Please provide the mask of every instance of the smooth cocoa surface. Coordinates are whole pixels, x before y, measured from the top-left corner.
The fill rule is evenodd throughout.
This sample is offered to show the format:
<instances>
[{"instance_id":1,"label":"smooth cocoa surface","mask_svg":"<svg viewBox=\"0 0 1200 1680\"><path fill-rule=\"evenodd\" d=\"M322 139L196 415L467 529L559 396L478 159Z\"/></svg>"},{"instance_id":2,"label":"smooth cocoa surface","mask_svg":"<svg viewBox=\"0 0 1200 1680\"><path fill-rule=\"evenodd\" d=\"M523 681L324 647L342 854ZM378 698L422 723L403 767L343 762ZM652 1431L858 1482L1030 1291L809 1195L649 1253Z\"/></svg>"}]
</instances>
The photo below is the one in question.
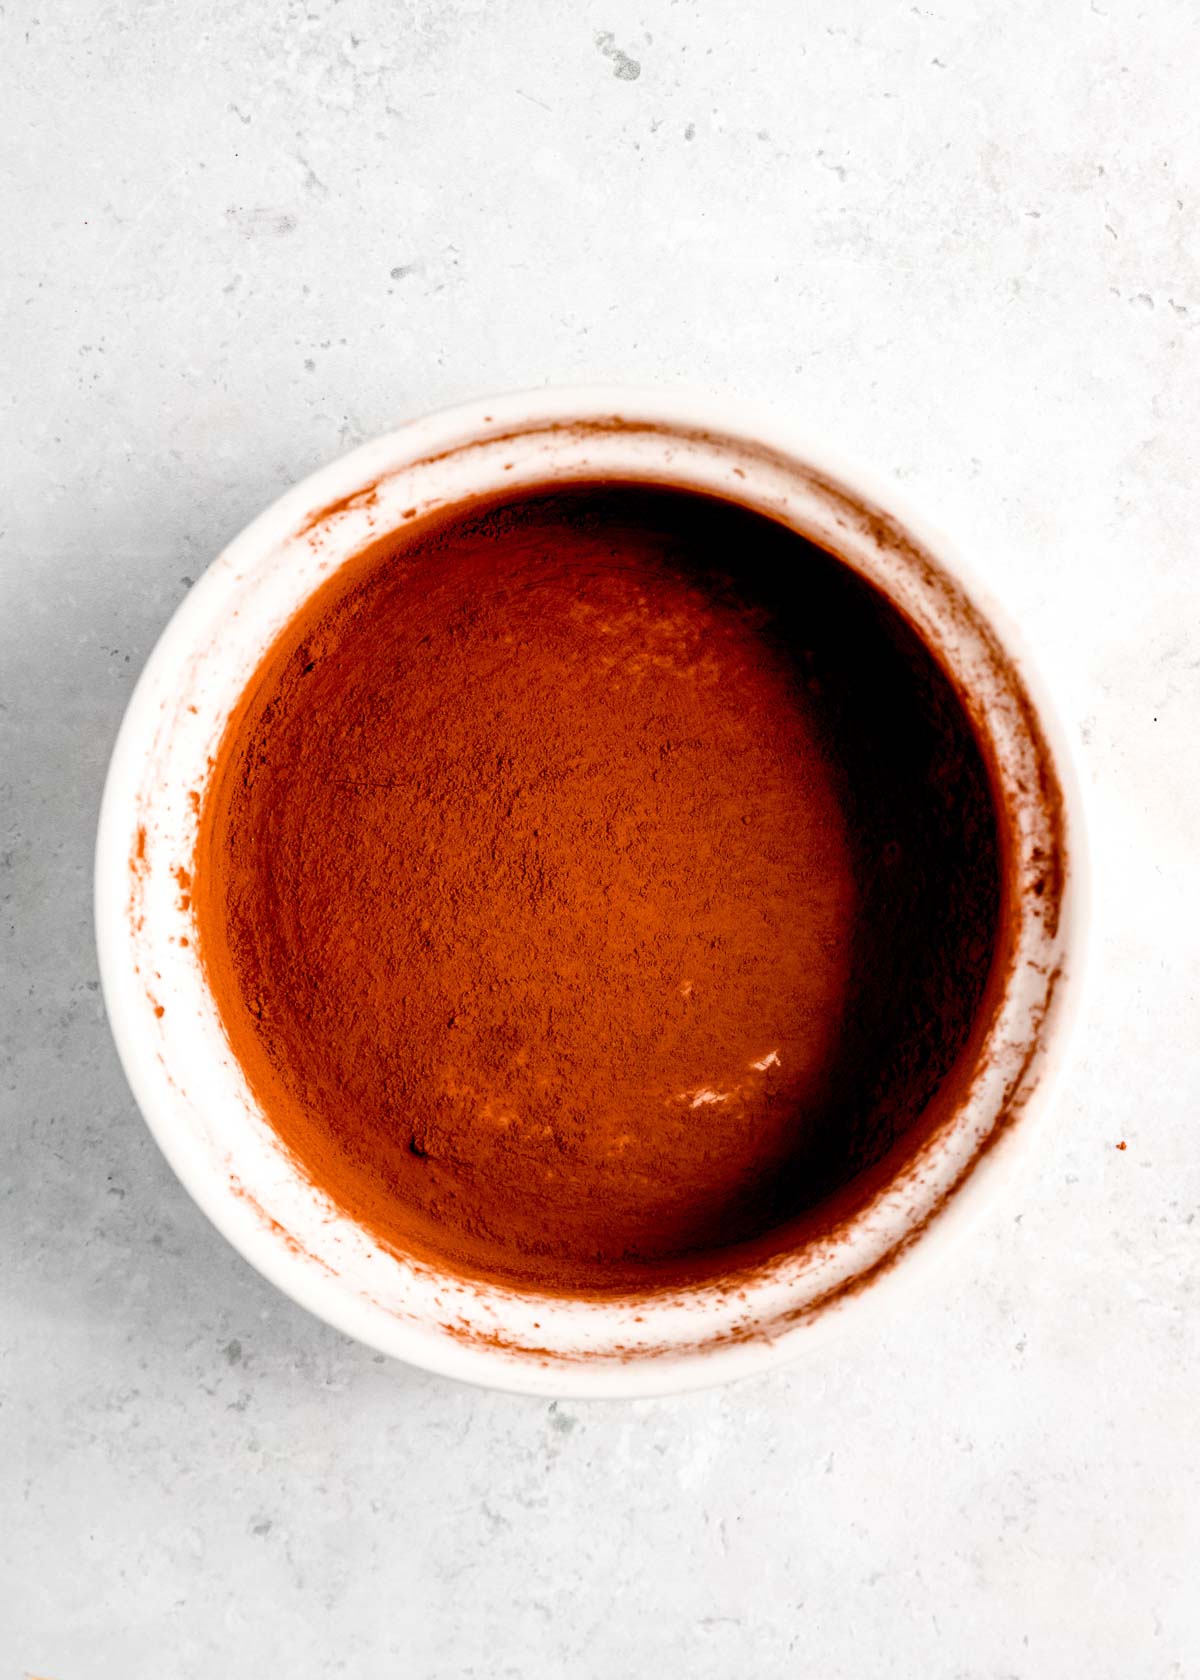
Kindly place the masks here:
<instances>
[{"instance_id":1,"label":"smooth cocoa surface","mask_svg":"<svg viewBox=\"0 0 1200 1680\"><path fill-rule=\"evenodd\" d=\"M912 1153L953 1099L996 959L1002 893L997 822L984 762L954 690L910 628L847 568L762 516L730 504L661 487L600 483L529 493L391 536L344 568L308 602L269 651L230 722L204 799L193 884L200 949L230 1041L268 1118L316 1184L393 1248L474 1275L575 1294L652 1287L732 1270L828 1231Z\"/></svg>"}]
</instances>

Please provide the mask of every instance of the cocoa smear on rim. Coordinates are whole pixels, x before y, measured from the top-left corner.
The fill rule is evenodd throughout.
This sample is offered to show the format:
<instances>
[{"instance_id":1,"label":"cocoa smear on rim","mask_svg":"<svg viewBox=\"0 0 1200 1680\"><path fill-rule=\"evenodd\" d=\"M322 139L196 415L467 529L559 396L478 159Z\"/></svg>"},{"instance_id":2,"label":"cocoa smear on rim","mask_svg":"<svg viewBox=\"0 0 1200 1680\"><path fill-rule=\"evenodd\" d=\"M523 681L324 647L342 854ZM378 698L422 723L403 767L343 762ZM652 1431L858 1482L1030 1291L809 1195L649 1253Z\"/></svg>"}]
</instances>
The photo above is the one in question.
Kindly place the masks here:
<instances>
[{"instance_id":1,"label":"cocoa smear on rim","mask_svg":"<svg viewBox=\"0 0 1200 1680\"><path fill-rule=\"evenodd\" d=\"M313 1181L393 1250L465 1276L572 1295L627 1294L720 1279L827 1238L911 1162L960 1101L1001 982L1006 941L1000 837L984 759L953 688L915 635L873 589L790 531L731 503L662 487L578 484L462 511L379 540L322 586L274 642L230 721L204 801L192 883L202 956L229 1038L266 1115Z\"/></svg>"}]
</instances>

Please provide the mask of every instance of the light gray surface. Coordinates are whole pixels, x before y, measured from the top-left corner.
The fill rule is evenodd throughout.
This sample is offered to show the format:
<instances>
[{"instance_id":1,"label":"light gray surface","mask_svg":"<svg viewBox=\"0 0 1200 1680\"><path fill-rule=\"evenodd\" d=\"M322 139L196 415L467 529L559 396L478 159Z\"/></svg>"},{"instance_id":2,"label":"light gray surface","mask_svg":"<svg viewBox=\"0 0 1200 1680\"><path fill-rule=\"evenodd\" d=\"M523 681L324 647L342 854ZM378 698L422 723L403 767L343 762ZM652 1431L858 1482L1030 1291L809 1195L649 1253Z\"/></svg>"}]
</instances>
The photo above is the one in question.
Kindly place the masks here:
<instances>
[{"instance_id":1,"label":"light gray surface","mask_svg":"<svg viewBox=\"0 0 1200 1680\"><path fill-rule=\"evenodd\" d=\"M626 1676L1129 1680L1200 1672L1197 1389L1200 1238L1197 723L1200 719L1200 353L1195 5L1059 0L606 5L599 11L553 0L45 5L19 0L0 20L3 141L4 497L0 652L3 1112L0 1175L0 1671L70 1680ZM280 488L341 449L416 412L491 388L609 377L701 381L777 402L898 480L960 539L1033 640L1094 781L1100 944L1090 1023L1076 1071L1033 1166L964 1255L882 1341L842 1341L782 1375L682 1401L565 1406L471 1392L380 1361L279 1299L209 1228L165 1168L130 1101L102 1018L90 929L90 848L105 759L136 673L189 579Z\"/></svg>"}]
</instances>

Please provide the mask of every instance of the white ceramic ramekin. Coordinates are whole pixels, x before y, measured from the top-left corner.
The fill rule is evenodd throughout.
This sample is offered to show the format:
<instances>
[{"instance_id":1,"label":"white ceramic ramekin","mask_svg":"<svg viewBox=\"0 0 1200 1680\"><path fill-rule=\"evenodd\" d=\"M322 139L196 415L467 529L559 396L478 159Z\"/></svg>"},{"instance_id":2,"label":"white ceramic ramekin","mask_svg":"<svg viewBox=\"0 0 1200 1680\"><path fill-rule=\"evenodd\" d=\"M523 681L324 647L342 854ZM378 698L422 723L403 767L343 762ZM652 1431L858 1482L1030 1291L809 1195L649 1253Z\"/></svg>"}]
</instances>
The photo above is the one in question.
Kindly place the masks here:
<instances>
[{"instance_id":1,"label":"white ceramic ramekin","mask_svg":"<svg viewBox=\"0 0 1200 1680\"><path fill-rule=\"evenodd\" d=\"M1069 1020L1077 1012L1084 955L1086 869L1079 793L1063 736L1012 626L999 619L952 548L885 486L770 416L721 400L608 387L534 392L480 401L412 423L332 464L284 495L229 546L182 603L144 670L116 743L102 806L96 868L96 916L104 993L117 1045L137 1102L177 1175L218 1228L259 1270L302 1305L368 1345L437 1372L498 1387L558 1396L631 1396L683 1390L755 1372L793 1357L837 1323L886 1308L949 1243L1015 1156L1061 1065ZM197 956L180 871L191 869L199 793L228 715L269 643L309 592L367 541L416 516L471 495L575 477L643 478L711 491L769 513L840 557L883 591L917 628L967 697L1011 817L1017 927L1003 994L962 1103L897 1178L831 1239L730 1282L627 1300L570 1301L466 1281L387 1253L313 1188L262 1117L226 1041Z\"/></svg>"}]
</instances>

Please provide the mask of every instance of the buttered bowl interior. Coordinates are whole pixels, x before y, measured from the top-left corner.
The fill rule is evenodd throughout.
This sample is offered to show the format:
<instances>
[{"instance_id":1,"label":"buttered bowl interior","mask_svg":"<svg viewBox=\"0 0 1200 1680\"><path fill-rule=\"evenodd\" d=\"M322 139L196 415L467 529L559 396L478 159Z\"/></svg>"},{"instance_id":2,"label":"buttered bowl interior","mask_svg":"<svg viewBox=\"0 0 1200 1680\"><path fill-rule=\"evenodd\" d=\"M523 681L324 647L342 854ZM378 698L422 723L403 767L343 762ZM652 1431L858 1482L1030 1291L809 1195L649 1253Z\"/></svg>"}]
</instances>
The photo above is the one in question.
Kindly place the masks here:
<instances>
[{"instance_id":1,"label":"buttered bowl interior","mask_svg":"<svg viewBox=\"0 0 1200 1680\"><path fill-rule=\"evenodd\" d=\"M1058 726L1012 628L1002 625L947 543L887 489L774 420L725 401L593 388L483 401L417 422L354 452L287 493L228 547L182 604L147 665L121 728L104 796L97 855L97 929L105 998L120 1054L139 1107L180 1179L222 1233L270 1280L324 1320L379 1350L449 1376L547 1395L639 1395L733 1379L793 1356L835 1326L876 1316L955 1239L1034 1131L1033 1113L1046 1105L1078 1004L1083 954L1083 837L1075 782ZM473 499L583 481L643 482L709 494L765 515L834 557L887 599L948 677L986 763L999 834L1003 911L984 1005L933 1123L831 1222L775 1252L712 1262L697 1278L583 1297L471 1275L381 1242L317 1189L266 1119L231 1048L197 948L190 884L204 790L230 718L268 648L306 600L371 543Z\"/></svg>"}]
</instances>

